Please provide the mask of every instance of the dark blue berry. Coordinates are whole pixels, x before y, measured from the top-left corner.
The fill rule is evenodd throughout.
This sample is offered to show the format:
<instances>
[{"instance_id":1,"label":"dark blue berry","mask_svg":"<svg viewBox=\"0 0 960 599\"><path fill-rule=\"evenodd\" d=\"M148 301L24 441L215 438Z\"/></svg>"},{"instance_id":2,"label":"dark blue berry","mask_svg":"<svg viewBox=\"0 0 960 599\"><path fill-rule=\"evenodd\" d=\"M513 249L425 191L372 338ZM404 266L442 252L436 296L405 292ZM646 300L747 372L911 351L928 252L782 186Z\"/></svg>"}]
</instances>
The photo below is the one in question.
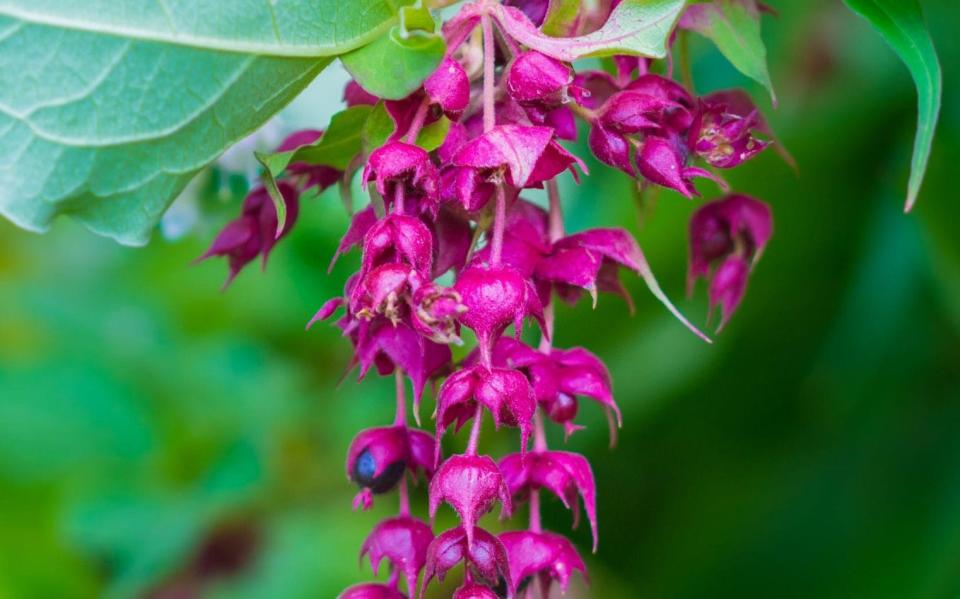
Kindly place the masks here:
<instances>
[{"instance_id":1,"label":"dark blue berry","mask_svg":"<svg viewBox=\"0 0 960 599\"><path fill-rule=\"evenodd\" d=\"M403 476L406 465L403 459L385 466L379 476L374 476L377 468L376 460L372 453L369 449L365 449L355 461L352 474L354 482L360 486L369 488L373 493L378 494L384 493L394 488Z\"/></svg>"}]
</instances>

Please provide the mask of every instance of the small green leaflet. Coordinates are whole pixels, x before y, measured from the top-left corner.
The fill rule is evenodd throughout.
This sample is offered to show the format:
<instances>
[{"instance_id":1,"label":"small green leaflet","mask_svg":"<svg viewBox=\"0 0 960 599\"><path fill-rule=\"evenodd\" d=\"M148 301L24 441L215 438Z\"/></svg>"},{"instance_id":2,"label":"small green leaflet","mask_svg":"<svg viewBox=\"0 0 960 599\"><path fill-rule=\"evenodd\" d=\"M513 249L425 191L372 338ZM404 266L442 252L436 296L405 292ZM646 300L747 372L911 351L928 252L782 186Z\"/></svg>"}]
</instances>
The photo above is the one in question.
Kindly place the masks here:
<instances>
[{"instance_id":1,"label":"small green leaflet","mask_svg":"<svg viewBox=\"0 0 960 599\"><path fill-rule=\"evenodd\" d=\"M290 163L299 162L316 165L324 165L345 171L353 158L361 151L361 134L372 110L370 106L359 105L349 108L334 115L328 128L317 142L302 146L294 150L270 154L256 152L255 156L263 166L262 180L272 199L278 216L278 238L286 226L286 204L280 192L276 181Z\"/></svg>"},{"instance_id":2,"label":"small green leaflet","mask_svg":"<svg viewBox=\"0 0 960 599\"><path fill-rule=\"evenodd\" d=\"M905 209L909 212L916 201L926 170L941 106L942 96L942 74L935 48L925 25L919 3L915 0L844 0L848 7L871 23L907 66L914 81L918 92L918 124L915 139Z\"/></svg>"},{"instance_id":3,"label":"small green leaflet","mask_svg":"<svg viewBox=\"0 0 960 599\"><path fill-rule=\"evenodd\" d=\"M711 40L732 65L745 75L755 80L766 88L776 105L776 97L769 74L766 49L761 36L760 15L756 0L714 0L708 3L691 5L684 14L680 22L681 27L692 30Z\"/></svg>"},{"instance_id":4,"label":"small green leaflet","mask_svg":"<svg viewBox=\"0 0 960 599\"><path fill-rule=\"evenodd\" d=\"M341 61L347 70L366 91L381 98L397 100L404 98L417 89L426 77L434 71L445 54L446 46L442 35L436 33L436 23L429 10L420 6L400 8L400 22L388 32L368 45L341 56Z\"/></svg>"}]
</instances>

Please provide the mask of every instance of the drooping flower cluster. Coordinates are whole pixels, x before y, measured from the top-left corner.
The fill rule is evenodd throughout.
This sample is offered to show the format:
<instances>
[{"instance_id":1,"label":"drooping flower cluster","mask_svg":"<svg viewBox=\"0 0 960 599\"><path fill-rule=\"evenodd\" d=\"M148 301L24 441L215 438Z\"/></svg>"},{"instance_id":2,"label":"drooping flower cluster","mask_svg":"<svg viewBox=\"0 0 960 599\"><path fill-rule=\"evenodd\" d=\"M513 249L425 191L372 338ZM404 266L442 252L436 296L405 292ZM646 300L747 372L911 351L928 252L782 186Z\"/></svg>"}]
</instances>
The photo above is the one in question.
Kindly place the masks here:
<instances>
[{"instance_id":1,"label":"drooping flower cluster","mask_svg":"<svg viewBox=\"0 0 960 599\"><path fill-rule=\"evenodd\" d=\"M400 514L377 525L361 548L376 573L385 560L391 569L388 582L353 586L340 596L355 599L411 597L462 564L465 579L455 598L533 596L537 580L542 598L555 581L564 592L575 570L586 576L585 565L571 541L540 526L541 489L548 491L573 512L576 526L581 501L597 548L596 484L586 457L547 448L546 421L560 425L566 437L576 432L580 401L586 397L606 411L613 435L622 422L609 372L599 357L583 348L554 348L554 303L558 299L575 304L586 292L595 306L600 291L618 294L633 304L620 278L625 271L640 276L655 297L696 334L707 338L681 315L659 287L636 240L624 229L602 228L566 234L556 179L568 171L576 180L588 170L560 141L577 139L577 119L588 127L587 143L597 159L637 179L638 185L660 185L690 198L700 195L693 180L704 177L727 187L713 169L732 169L772 143L766 124L745 94L727 91L699 98L667 76L651 73L649 58L614 56L615 76L603 71L576 71L560 52L532 49L512 32L536 31L548 3L518 0L507 6L486 0L466 5L444 28L449 53L421 88L403 100L380 100L352 81L343 94L348 106L383 106L394 126L385 143L354 159L373 199L371 205L355 213L334 258L359 246L360 269L347 280L343 294L324 303L309 324L329 319L343 309L336 325L353 346L352 368L396 377L397 401L394 423L360 432L349 447L345 475L360 488L353 507L369 509L376 497L398 489ZM691 220L689 284L708 278L710 307L720 306L722 327L740 303L749 273L770 238L773 223L767 205L739 194L700 206ZM306 188L331 186L343 174L327 166L294 163L276 185L287 207L287 223L278 228L276 207L262 186L248 196L242 217L227 226L204 257L224 254L230 261L230 278L257 255L265 257L295 222L299 194ZM422 474L428 481L430 520L447 504L457 514L461 525L439 533L409 510L408 481ZM519 430L517 451L498 460L482 453L479 442L483 419ZM437 390L434 434L407 425L406 379L412 384L415 416L428 382ZM481 527L480 520L498 505L502 519L510 517L522 503L528 503L529 527L496 535ZM429 150L417 144L422 128L443 119L449 122L443 144ZM441 437L470 424L464 451L443 457ZM449 345L460 344L463 326L473 331L478 345L462 362L454 363ZM547 188L548 210L520 197L525 189ZM296 148L319 139L321 132L299 132L280 149ZM519 337L528 322L540 329L539 347L527 346ZM438 281L453 271L450 286Z\"/></svg>"}]
</instances>

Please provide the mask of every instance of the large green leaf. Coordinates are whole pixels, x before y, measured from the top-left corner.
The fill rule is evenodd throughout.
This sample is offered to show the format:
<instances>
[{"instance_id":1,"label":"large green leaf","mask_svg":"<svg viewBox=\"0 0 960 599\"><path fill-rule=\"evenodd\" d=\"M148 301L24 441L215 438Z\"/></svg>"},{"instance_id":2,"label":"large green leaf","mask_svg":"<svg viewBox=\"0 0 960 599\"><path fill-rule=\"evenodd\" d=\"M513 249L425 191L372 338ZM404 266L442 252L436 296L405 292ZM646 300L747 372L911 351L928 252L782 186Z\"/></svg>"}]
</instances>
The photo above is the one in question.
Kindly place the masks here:
<instances>
[{"instance_id":1,"label":"large green leaf","mask_svg":"<svg viewBox=\"0 0 960 599\"><path fill-rule=\"evenodd\" d=\"M760 15L756 0L715 0L708 3L691 5L681 20L681 26L695 31L713 41L722 54L742 73L763 85L769 92L775 103L776 99L768 69L766 49L760 34Z\"/></svg>"},{"instance_id":2,"label":"large green leaf","mask_svg":"<svg viewBox=\"0 0 960 599\"><path fill-rule=\"evenodd\" d=\"M906 211L911 209L918 195L926 169L940 110L942 90L942 73L934 46L923 19L920 6L916 0L844 0L849 8L869 21L906 64L916 85L919 100L918 123L914 146L906 203Z\"/></svg>"},{"instance_id":3,"label":"large green leaf","mask_svg":"<svg viewBox=\"0 0 960 599\"><path fill-rule=\"evenodd\" d=\"M331 59L327 57L356 48L393 27L397 6L406 0L272 0L268 2L201 0L0 0L0 213L24 228L42 232L59 214L70 214L97 232L129 244L144 244L167 206L197 171L217 157L223 150L261 125L300 92Z\"/></svg>"}]
</instances>

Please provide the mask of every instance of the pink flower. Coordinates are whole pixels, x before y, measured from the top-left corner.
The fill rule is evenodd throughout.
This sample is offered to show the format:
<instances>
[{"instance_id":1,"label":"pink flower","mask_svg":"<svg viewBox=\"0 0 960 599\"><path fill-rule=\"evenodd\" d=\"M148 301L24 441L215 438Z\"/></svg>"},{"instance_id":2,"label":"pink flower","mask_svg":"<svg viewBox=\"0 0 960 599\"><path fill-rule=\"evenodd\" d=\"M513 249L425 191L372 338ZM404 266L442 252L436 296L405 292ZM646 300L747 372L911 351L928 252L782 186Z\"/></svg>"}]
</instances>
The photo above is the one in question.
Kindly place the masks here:
<instances>
[{"instance_id":1,"label":"pink flower","mask_svg":"<svg viewBox=\"0 0 960 599\"><path fill-rule=\"evenodd\" d=\"M732 168L751 158L767 147L770 142L755 138L755 133L770 135L760 114L747 95L734 92L717 92L701 99L696 121L690 131L690 146L711 165L720 168Z\"/></svg>"},{"instance_id":2,"label":"pink flower","mask_svg":"<svg viewBox=\"0 0 960 599\"><path fill-rule=\"evenodd\" d=\"M420 572L426 563L427 550L434 537L430 527L420 520L406 516L400 516L383 520L373 530L365 541L361 549L360 556L368 555L374 575L378 575L380 562L385 559L389 562L391 569L402 573L406 579L407 587L412 595Z\"/></svg>"},{"instance_id":3,"label":"pink flower","mask_svg":"<svg viewBox=\"0 0 960 599\"><path fill-rule=\"evenodd\" d=\"M442 582L449 571L463 561L475 583L504 590L500 595L513 596L515 589L506 551L501 542L493 535L479 527L474 530L472 541L468 541L467 534L462 526L444 532L437 536L428 548L427 557L420 594L422 598L430 582L436 577Z\"/></svg>"},{"instance_id":4,"label":"pink flower","mask_svg":"<svg viewBox=\"0 0 960 599\"><path fill-rule=\"evenodd\" d=\"M710 282L709 294L711 310L719 305L721 309L721 319L718 330L723 328L739 305L745 291L750 270L759 259L771 236L773 227L772 215L768 206L762 202L744 195L731 195L722 199L706 204L696 211L690 220L690 264L688 274L688 290L692 291L693 286L698 278L707 278Z\"/></svg>"},{"instance_id":5,"label":"pink flower","mask_svg":"<svg viewBox=\"0 0 960 599\"><path fill-rule=\"evenodd\" d=\"M228 286L244 267L258 256L262 258L262 266L265 268L270 253L278 240L289 232L295 223L299 210L299 192L290 184L280 180L278 187L286 205L287 211L286 223L278 235L278 217L273 201L264 187L257 187L247 195L243 203L241 216L227 224L206 252L196 260L201 261L214 256L222 256L228 258L229 272L224 288Z\"/></svg>"},{"instance_id":6,"label":"pink flower","mask_svg":"<svg viewBox=\"0 0 960 599\"><path fill-rule=\"evenodd\" d=\"M402 201L407 213L428 212L435 216L439 200L439 172L433 164L428 153L420 147L398 141L392 141L372 152L364 169L361 182L366 186L370 180L375 181L377 191L384 199L388 207Z\"/></svg>"},{"instance_id":7,"label":"pink flower","mask_svg":"<svg viewBox=\"0 0 960 599\"><path fill-rule=\"evenodd\" d=\"M521 501L528 496L529 491L544 488L555 494L574 515L574 527L578 524L579 516L578 493L582 498L585 510L592 529L594 551L598 542L596 506L596 492L593 474L589 462L582 455L561 451L532 451L523 456L519 453L511 454L501 460L500 467L504 480L514 498Z\"/></svg>"},{"instance_id":8,"label":"pink flower","mask_svg":"<svg viewBox=\"0 0 960 599\"><path fill-rule=\"evenodd\" d=\"M472 329L477 335L482 346L489 346L510 324L514 325L515 332L519 336L525 316L533 316L538 322L542 322L542 306L536 292L530 281L526 280L515 270L504 267L473 266L462 271L454 286L467 310L461 317L461 322Z\"/></svg>"},{"instance_id":9,"label":"pink flower","mask_svg":"<svg viewBox=\"0 0 960 599\"><path fill-rule=\"evenodd\" d=\"M423 87L431 102L437 105L450 119L457 119L468 106L470 99L470 84L467 75L462 66L458 61L445 57L434 72L424 82Z\"/></svg>"},{"instance_id":10,"label":"pink flower","mask_svg":"<svg viewBox=\"0 0 960 599\"><path fill-rule=\"evenodd\" d=\"M457 431L470 419L476 417L478 404L485 407L490 413L497 428L502 424L519 427L521 435L521 448L525 448L532 431L532 420L536 406L533 390L526 378L518 371L502 368L487 368L483 364L459 370L445 380L438 393L436 421L436 438L438 442L443 432L451 423L456 423Z\"/></svg>"},{"instance_id":11,"label":"pink flower","mask_svg":"<svg viewBox=\"0 0 960 599\"><path fill-rule=\"evenodd\" d=\"M463 455L452 455L438 468L436 474L431 479L429 494L429 517L434 518L441 502L447 502L457 512L468 540L468 545L473 543L475 526L480 517L489 511L498 499L502 504L502 516L509 516L511 512L511 503L509 494L497 465L489 456Z\"/></svg>"},{"instance_id":12,"label":"pink flower","mask_svg":"<svg viewBox=\"0 0 960 599\"><path fill-rule=\"evenodd\" d=\"M501 596L488 587L478 584L468 583L456 589L451 599L501 599Z\"/></svg>"},{"instance_id":13,"label":"pink flower","mask_svg":"<svg viewBox=\"0 0 960 599\"><path fill-rule=\"evenodd\" d=\"M536 578L540 581L541 597L548 597L551 581L558 581L562 595L567 591L570 579L575 571L579 571L586 578L586 567L575 548L565 537L547 532L520 531L510 531L498 535L509 556L511 574L520 581L518 591L523 593L525 582Z\"/></svg>"}]
</instances>

